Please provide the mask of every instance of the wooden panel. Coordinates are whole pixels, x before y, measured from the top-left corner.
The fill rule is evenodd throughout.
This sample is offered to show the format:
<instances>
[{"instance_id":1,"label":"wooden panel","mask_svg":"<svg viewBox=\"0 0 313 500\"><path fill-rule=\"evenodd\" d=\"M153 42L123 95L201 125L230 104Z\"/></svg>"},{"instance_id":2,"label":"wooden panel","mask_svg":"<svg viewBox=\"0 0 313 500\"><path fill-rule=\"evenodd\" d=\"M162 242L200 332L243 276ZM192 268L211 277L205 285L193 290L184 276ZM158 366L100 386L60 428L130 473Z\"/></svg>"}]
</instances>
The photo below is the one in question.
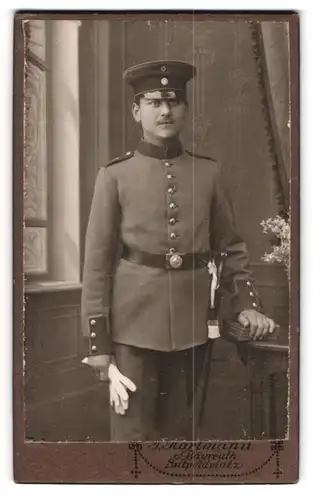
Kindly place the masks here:
<instances>
[{"instance_id":1,"label":"wooden panel","mask_svg":"<svg viewBox=\"0 0 313 500\"><path fill-rule=\"evenodd\" d=\"M287 373L288 367L288 353L281 351L265 351L255 349L248 352L247 367L249 371L250 385L250 434L255 439L280 439L285 438L288 432L288 377Z\"/></svg>"},{"instance_id":2,"label":"wooden panel","mask_svg":"<svg viewBox=\"0 0 313 500\"><path fill-rule=\"evenodd\" d=\"M61 441L102 441L109 440L109 418L107 400L107 387L102 385L95 386L97 387L92 386L85 391L81 390L79 393L74 393L70 395L66 394L62 397L57 399L53 399L48 402L44 401L40 404L36 405L29 405L26 412L26 437L28 440Z\"/></svg>"},{"instance_id":3,"label":"wooden panel","mask_svg":"<svg viewBox=\"0 0 313 500\"><path fill-rule=\"evenodd\" d=\"M54 308L41 312L38 316L38 326L40 334L41 359L45 362L51 362L63 359L78 357L78 340L80 318L79 316L80 312L79 307L65 306L61 308Z\"/></svg>"},{"instance_id":4,"label":"wooden panel","mask_svg":"<svg viewBox=\"0 0 313 500\"><path fill-rule=\"evenodd\" d=\"M80 349L81 336L80 319L80 289L68 291L45 291L37 293L33 292L26 295L25 340L25 398L26 438L37 440L82 440L89 439L98 440L109 439L107 384L98 381L91 369L81 364Z\"/></svg>"}]
</instances>

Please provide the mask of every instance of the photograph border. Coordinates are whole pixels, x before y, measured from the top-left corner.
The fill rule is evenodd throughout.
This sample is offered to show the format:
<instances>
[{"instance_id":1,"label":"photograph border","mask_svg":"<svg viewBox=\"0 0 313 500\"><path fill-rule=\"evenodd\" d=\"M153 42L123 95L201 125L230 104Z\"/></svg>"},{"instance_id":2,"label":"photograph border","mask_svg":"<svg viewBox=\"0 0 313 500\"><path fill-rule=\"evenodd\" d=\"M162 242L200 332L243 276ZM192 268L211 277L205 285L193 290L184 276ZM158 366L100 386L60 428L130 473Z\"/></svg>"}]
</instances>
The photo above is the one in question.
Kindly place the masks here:
<instances>
[{"instance_id":1,"label":"photograph border","mask_svg":"<svg viewBox=\"0 0 313 500\"><path fill-rule=\"evenodd\" d=\"M298 478L299 446L299 283L300 236L299 203L299 108L299 15L294 12L241 12L231 11L220 13L216 11L208 12L147 11L117 12L85 12L81 11L61 12L22 12L15 13L14 27L13 168L13 366L14 470L15 481L23 483L139 483L160 484L176 482L208 484L261 483L295 483ZM272 21L288 21L290 26L290 80L291 112L291 184L290 189L291 211L291 275L290 298L289 415L289 438L284 440L265 441L217 441L220 450L227 451L227 443L232 443L238 462L244 464L240 472L220 474L212 472L199 474L189 471L178 473L166 472L166 464L177 453L188 449L164 447L158 447L156 443L69 442L26 442L24 436L25 431L23 378L24 370L24 318L23 231L24 163L24 68L25 62L23 21L31 19L77 20L90 19L91 14L94 20L136 18L140 18L171 19L231 20Z\"/></svg>"}]
</instances>

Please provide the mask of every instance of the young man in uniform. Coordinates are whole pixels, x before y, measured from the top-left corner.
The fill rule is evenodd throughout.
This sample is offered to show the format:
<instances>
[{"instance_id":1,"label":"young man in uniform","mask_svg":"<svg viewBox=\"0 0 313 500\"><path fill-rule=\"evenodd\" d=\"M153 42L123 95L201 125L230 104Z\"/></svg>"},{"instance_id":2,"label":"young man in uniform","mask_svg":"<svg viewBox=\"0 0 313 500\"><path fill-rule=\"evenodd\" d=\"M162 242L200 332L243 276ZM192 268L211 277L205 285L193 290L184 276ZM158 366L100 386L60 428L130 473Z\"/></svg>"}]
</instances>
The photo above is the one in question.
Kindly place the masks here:
<instances>
[{"instance_id":1,"label":"young man in uniform","mask_svg":"<svg viewBox=\"0 0 313 500\"><path fill-rule=\"evenodd\" d=\"M83 280L82 309L84 335L88 340L87 363L110 377L111 439L117 441L194 438L194 418L188 418L188 409L202 369L208 338L207 321L210 295L208 272L208 263L213 254L222 252L226 255L220 285L228 291L230 314L245 326L250 326L251 337L260 339L274 329L274 322L262 314L259 301L250 276L246 246L236 231L230 206L220 181L220 168L214 160L198 156L183 149L179 136L187 115L186 85L195 75L196 70L192 65L178 61L154 61L131 67L124 74L124 78L132 87L134 94L132 109L133 117L142 126L142 138L136 150L112 161L98 172L87 231Z\"/></svg>"}]
</instances>

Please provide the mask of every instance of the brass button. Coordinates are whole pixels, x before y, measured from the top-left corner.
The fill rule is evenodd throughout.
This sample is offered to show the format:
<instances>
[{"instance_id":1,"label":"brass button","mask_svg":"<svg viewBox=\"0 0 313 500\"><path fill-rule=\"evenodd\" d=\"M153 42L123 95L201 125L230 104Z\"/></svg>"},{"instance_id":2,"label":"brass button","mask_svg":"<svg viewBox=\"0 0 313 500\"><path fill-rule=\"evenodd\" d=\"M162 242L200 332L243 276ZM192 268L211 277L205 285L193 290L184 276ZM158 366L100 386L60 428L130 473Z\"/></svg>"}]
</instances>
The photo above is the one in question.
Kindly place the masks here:
<instances>
[{"instance_id":1,"label":"brass button","mask_svg":"<svg viewBox=\"0 0 313 500\"><path fill-rule=\"evenodd\" d=\"M170 210L171 209L174 209L178 206L173 202L172 201L169 205Z\"/></svg>"},{"instance_id":2,"label":"brass button","mask_svg":"<svg viewBox=\"0 0 313 500\"><path fill-rule=\"evenodd\" d=\"M90 325L93 326L97 325L96 324L96 320L94 319L93 319L90 321Z\"/></svg>"},{"instance_id":3,"label":"brass button","mask_svg":"<svg viewBox=\"0 0 313 500\"><path fill-rule=\"evenodd\" d=\"M174 187L170 187L169 189L168 187L168 192L169 194L173 194L175 192L175 188Z\"/></svg>"},{"instance_id":4,"label":"brass button","mask_svg":"<svg viewBox=\"0 0 313 500\"><path fill-rule=\"evenodd\" d=\"M251 286L251 282L249 281L246 282L248 286Z\"/></svg>"},{"instance_id":5,"label":"brass button","mask_svg":"<svg viewBox=\"0 0 313 500\"><path fill-rule=\"evenodd\" d=\"M167 177L167 180L173 180L174 176L171 174L169 174L165 177Z\"/></svg>"},{"instance_id":6,"label":"brass button","mask_svg":"<svg viewBox=\"0 0 313 500\"><path fill-rule=\"evenodd\" d=\"M96 333L94 332L93 331L90 335L90 336L92 339L96 338Z\"/></svg>"},{"instance_id":7,"label":"brass button","mask_svg":"<svg viewBox=\"0 0 313 500\"><path fill-rule=\"evenodd\" d=\"M97 351L97 348L94 344L91 348L92 351L95 352Z\"/></svg>"},{"instance_id":8,"label":"brass button","mask_svg":"<svg viewBox=\"0 0 313 500\"><path fill-rule=\"evenodd\" d=\"M253 301L252 306L255 308L257 308L257 304L254 302Z\"/></svg>"},{"instance_id":9,"label":"brass button","mask_svg":"<svg viewBox=\"0 0 313 500\"><path fill-rule=\"evenodd\" d=\"M170 224L173 225L176 223L176 219L174 218L170 218L169 221Z\"/></svg>"},{"instance_id":10,"label":"brass button","mask_svg":"<svg viewBox=\"0 0 313 500\"><path fill-rule=\"evenodd\" d=\"M171 165L173 164L167 161L165 163L166 168L167 167L173 166Z\"/></svg>"},{"instance_id":11,"label":"brass button","mask_svg":"<svg viewBox=\"0 0 313 500\"><path fill-rule=\"evenodd\" d=\"M251 296L254 296L254 293L253 292L249 292L250 297Z\"/></svg>"},{"instance_id":12,"label":"brass button","mask_svg":"<svg viewBox=\"0 0 313 500\"><path fill-rule=\"evenodd\" d=\"M176 239L176 235L174 232L170 234L170 239Z\"/></svg>"}]
</instances>

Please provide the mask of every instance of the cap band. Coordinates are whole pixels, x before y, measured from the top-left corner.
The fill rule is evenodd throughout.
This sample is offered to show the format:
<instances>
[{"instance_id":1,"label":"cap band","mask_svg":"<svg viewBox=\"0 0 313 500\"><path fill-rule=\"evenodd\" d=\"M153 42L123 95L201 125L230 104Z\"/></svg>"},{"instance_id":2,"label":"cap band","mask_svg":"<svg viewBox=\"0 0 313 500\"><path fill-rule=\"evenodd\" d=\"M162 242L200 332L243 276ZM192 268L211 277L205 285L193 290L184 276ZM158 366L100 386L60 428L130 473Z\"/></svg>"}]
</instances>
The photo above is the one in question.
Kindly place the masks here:
<instances>
[{"instance_id":1,"label":"cap band","mask_svg":"<svg viewBox=\"0 0 313 500\"><path fill-rule=\"evenodd\" d=\"M186 83L180 78L175 75L169 75L165 78L161 78L157 76L152 75L147 77L139 79L132 83L135 95L142 94L149 91L149 92L153 91L162 90L178 90L185 91Z\"/></svg>"},{"instance_id":2,"label":"cap band","mask_svg":"<svg viewBox=\"0 0 313 500\"><path fill-rule=\"evenodd\" d=\"M169 90L170 91L162 91L156 90L158 91L152 91L146 92L143 94L141 95L147 99L176 99L177 97L177 92Z\"/></svg>"}]
</instances>

